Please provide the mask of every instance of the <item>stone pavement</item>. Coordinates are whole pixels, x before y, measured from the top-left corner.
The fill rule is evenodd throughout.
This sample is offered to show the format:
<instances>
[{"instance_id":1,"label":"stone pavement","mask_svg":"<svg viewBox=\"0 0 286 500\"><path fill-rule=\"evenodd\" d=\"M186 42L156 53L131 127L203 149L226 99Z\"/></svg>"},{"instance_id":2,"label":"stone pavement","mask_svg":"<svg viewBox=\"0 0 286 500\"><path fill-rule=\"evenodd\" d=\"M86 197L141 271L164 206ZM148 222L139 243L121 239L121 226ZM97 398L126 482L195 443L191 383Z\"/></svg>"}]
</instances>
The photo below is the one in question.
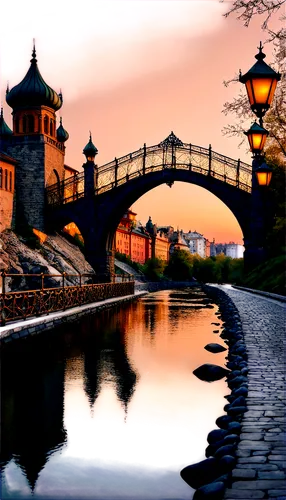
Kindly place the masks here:
<instances>
[{"instance_id":1,"label":"stone pavement","mask_svg":"<svg viewBox=\"0 0 286 500\"><path fill-rule=\"evenodd\" d=\"M237 308L241 318L248 358L248 388L247 405L248 411L243 415L242 428L236 454L237 458L236 468L232 472L232 486L225 491L224 499L231 500L239 499L244 500L257 499L286 500L286 483L285 479L286 459L286 440L285 417L286 390L285 377L285 337L286 309L284 303L247 292L235 289L228 286L218 286L230 297Z\"/></svg>"}]
</instances>

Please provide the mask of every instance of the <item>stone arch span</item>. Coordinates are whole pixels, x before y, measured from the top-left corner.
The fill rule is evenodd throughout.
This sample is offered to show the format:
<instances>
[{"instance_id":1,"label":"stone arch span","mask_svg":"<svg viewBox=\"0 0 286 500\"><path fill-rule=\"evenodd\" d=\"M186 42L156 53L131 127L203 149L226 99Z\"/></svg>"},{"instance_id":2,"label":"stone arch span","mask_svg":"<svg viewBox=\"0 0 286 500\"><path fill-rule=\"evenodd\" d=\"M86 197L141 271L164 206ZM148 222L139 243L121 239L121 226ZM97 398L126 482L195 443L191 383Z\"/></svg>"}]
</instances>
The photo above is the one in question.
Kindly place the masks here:
<instances>
[{"instance_id":1,"label":"stone arch span","mask_svg":"<svg viewBox=\"0 0 286 500\"><path fill-rule=\"evenodd\" d=\"M113 270L114 238L116 229L124 212L142 196L152 189L165 183L171 185L177 181L184 182L197 185L209 191L222 201L230 210L238 222L243 234L245 246L250 238L251 186L251 167L240 163L206 149L181 143L172 133L168 138L157 146L144 148L101 167L97 167L91 162L84 164L85 174L79 174L76 185L83 186L82 191L77 191L76 201L73 196L63 200L59 203L54 196L53 187L49 188L48 197L56 202L48 204L48 218L53 228L65 225L64 221L74 221L79 228L84 239L86 257L98 276L107 280ZM239 176L239 168L242 168L243 176ZM194 156L194 147L197 149Z\"/></svg>"},{"instance_id":2,"label":"stone arch span","mask_svg":"<svg viewBox=\"0 0 286 500\"><path fill-rule=\"evenodd\" d=\"M98 197L95 211L98 215L97 224L98 229L97 242L99 253L107 255L107 259L103 266L112 267L112 260L114 236L118 225L123 215L129 207L133 205L140 197L156 187L165 183L170 184L177 181L185 182L197 185L204 188L209 191L221 200L231 211L234 215L243 233L244 240L247 240L249 236L249 219L251 195L234 187L226 184L214 178L201 175L197 173L175 170L167 170L147 174L144 179L135 179L119 187L111 193L108 192ZM105 220L101 225L101 217ZM86 239L90 238L87 234ZM101 261L100 257L96 260ZM94 256L94 250L91 250Z\"/></svg>"}]
</instances>

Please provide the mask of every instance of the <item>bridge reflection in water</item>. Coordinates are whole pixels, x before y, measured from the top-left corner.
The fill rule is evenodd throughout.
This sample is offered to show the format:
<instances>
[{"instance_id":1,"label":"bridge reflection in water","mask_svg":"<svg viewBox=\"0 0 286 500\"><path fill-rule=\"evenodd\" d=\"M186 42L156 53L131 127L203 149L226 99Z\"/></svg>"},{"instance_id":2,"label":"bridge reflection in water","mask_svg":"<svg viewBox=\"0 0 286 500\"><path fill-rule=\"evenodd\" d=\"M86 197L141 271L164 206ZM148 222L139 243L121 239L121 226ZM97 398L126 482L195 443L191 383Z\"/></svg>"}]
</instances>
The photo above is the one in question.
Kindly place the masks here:
<instances>
[{"instance_id":1,"label":"bridge reflection in water","mask_svg":"<svg viewBox=\"0 0 286 500\"><path fill-rule=\"evenodd\" d=\"M207 433L213 428L216 417L221 414L225 401L222 396L228 392L223 380L208 385L192 375L193 369L205 362L224 363L225 353L213 355L203 348L208 343L214 341L212 321L217 321L216 306L212 306L203 294L188 289L181 291L164 291L150 294L140 301L85 318L79 323L53 332L5 346L2 371L3 379L2 388L3 412L1 461L3 468L3 498L24 499L63 499L118 500L123 498L136 500L191 499L192 491L180 478L179 472L183 466L203 458Z\"/></svg>"}]
</instances>

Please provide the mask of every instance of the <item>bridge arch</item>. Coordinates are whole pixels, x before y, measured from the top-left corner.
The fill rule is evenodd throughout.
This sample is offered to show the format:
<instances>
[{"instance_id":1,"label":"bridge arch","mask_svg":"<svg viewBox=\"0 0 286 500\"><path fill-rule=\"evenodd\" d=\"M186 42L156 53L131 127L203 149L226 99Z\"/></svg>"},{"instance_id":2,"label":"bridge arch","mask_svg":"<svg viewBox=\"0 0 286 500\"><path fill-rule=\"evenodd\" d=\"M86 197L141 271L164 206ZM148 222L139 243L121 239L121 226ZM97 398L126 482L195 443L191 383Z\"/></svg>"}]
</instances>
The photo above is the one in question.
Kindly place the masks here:
<instances>
[{"instance_id":1,"label":"bridge arch","mask_svg":"<svg viewBox=\"0 0 286 500\"><path fill-rule=\"evenodd\" d=\"M242 231L246 243L250 237L249 217L251 206L252 171L250 166L240 161L236 161L212 151L211 146L207 149L184 143L172 133L157 146L144 147L137 151L99 167L95 166L92 162L88 162L84 165L85 171L77 176L75 180L77 190L75 195L75 185L69 187L70 181L59 191L65 195L61 200L57 199L57 192L52 185L48 189L49 213L55 224L67 216L77 224L80 229L85 242L85 250L87 259L98 274L106 275L113 269L113 253L115 232L123 214L131 206L143 195L158 186L165 183L171 186L176 181L194 184L203 188L214 194L218 198L229 208L234 215Z\"/></svg>"}]
</instances>

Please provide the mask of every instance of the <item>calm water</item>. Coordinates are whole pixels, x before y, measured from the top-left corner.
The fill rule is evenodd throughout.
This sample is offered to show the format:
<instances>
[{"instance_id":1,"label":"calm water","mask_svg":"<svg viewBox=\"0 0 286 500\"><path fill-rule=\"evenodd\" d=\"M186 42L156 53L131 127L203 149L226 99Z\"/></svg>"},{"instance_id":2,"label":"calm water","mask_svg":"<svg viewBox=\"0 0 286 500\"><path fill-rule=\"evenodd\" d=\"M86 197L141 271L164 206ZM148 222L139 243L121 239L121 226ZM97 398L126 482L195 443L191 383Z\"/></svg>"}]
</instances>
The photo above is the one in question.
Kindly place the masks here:
<instances>
[{"instance_id":1,"label":"calm water","mask_svg":"<svg viewBox=\"0 0 286 500\"><path fill-rule=\"evenodd\" d=\"M48 334L15 343L4 351L2 357L2 499L27 499L162 500L191 500L194 491L180 478L179 472L185 466L205 458L206 439L208 432L215 427L215 419L222 414L228 389L224 380L210 383L200 381L192 373L195 368L206 362L224 365L225 353L211 354L203 348L209 342L225 343L212 331L222 327L210 324L219 321L216 316L217 306L208 307L204 295L191 289L158 292L120 308L109 310Z\"/></svg>"}]
</instances>

